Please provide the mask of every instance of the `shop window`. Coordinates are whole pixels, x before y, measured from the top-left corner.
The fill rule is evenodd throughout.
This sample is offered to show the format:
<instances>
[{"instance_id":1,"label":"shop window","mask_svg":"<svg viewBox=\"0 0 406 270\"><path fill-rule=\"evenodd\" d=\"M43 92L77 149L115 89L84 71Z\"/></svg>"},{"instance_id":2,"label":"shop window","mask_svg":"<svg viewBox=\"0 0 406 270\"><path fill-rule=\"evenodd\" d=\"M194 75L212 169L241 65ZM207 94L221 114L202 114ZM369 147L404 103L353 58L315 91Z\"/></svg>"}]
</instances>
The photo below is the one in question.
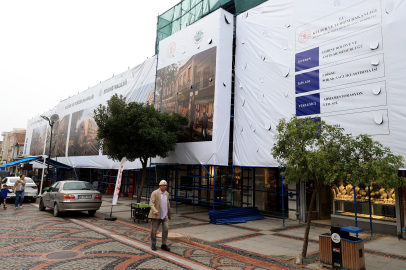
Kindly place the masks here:
<instances>
[{"instance_id":1,"label":"shop window","mask_svg":"<svg viewBox=\"0 0 406 270\"><path fill-rule=\"evenodd\" d=\"M333 207L332 211L334 215L355 216L354 205L354 196L359 204L357 204L357 216L362 217L369 218L370 214L369 207L369 200L371 200L371 208L372 218L377 220L393 222L396 222L396 216L395 205L396 199L394 189L385 189L381 187L374 181L372 183L369 187L363 184L357 185L355 187L350 183L344 183L341 181L331 187L331 192L333 200Z\"/></svg>"},{"instance_id":2,"label":"shop window","mask_svg":"<svg viewBox=\"0 0 406 270\"><path fill-rule=\"evenodd\" d=\"M255 206L260 210L265 211L278 216L282 214L282 202L283 204L282 195L282 177L279 172L279 168L255 168L255 173L254 177L255 181L254 188L255 186ZM288 209L287 204L287 197L285 197L285 203L284 208L286 214ZM287 192L287 185L284 185L285 192Z\"/></svg>"}]
</instances>

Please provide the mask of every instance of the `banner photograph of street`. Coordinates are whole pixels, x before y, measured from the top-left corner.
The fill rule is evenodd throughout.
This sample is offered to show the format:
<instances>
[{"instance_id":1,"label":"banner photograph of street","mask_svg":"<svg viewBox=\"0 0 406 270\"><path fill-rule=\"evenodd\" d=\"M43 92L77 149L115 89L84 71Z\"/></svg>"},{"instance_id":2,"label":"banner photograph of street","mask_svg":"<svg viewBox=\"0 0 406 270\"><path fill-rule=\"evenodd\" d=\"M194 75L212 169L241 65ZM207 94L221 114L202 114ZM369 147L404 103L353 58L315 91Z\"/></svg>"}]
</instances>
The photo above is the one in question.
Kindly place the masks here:
<instances>
[{"instance_id":1,"label":"banner photograph of street","mask_svg":"<svg viewBox=\"0 0 406 270\"><path fill-rule=\"evenodd\" d=\"M188 142L211 141L213 134L213 121L214 107L215 85L216 61L216 46L184 60L170 65L157 71L157 90L158 100L156 100L156 108L169 113L176 112L188 118L189 124L184 127L184 132L178 142Z\"/></svg>"}]
</instances>

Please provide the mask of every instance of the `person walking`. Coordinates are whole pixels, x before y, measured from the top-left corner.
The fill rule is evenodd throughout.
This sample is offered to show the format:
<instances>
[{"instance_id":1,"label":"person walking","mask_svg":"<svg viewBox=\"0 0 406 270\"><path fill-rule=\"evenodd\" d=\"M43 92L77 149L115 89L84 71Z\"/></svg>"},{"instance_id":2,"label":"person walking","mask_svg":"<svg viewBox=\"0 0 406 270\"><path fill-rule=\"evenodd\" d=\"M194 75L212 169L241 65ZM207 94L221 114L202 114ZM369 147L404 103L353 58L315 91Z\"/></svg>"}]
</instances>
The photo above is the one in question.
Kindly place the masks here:
<instances>
[{"instance_id":1,"label":"person walking","mask_svg":"<svg viewBox=\"0 0 406 270\"><path fill-rule=\"evenodd\" d=\"M165 180L161 180L159 184L159 189L155 190L151 195L149 204L151 209L148 217L152 219L151 226L151 240L152 244L151 249L155 251L157 250L156 245L157 240L156 236L159 225L162 223L162 242L161 249L165 251L170 251L170 249L167 245L168 232L169 228L169 220L171 220L171 211L169 201L169 195L166 191L167 187L167 183Z\"/></svg>"},{"instance_id":2,"label":"person walking","mask_svg":"<svg viewBox=\"0 0 406 270\"><path fill-rule=\"evenodd\" d=\"M20 208L22 208L22 206L24 198L24 193L26 182L25 177L26 176L22 174L20 177L20 179L16 181L13 188L13 192L14 192L16 196L15 199L15 209L18 209L18 205L20 201Z\"/></svg>"},{"instance_id":3,"label":"person walking","mask_svg":"<svg viewBox=\"0 0 406 270\"><path fill-rule=\"evenodd\" d=\"M1 188L0 199L0 204L1 204L5 205L3 207L5 211L7 208L6 203L6 199L8 195L8 193L11 193L10 189L9 191L6 184L4 184L2 190Z\"/></svg>"}]
</instances>

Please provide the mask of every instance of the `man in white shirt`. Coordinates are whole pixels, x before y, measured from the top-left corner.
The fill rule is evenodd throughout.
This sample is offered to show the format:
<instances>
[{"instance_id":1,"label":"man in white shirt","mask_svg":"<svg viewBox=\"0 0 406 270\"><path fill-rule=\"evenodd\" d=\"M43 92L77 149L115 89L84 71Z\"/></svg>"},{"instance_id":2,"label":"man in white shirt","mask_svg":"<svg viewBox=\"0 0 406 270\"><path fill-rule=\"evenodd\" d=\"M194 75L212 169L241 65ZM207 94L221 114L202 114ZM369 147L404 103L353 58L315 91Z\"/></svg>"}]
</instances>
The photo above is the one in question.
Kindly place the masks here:
<instances>
[{"instance_id":1,"label":"man in white shirt","mask_svg":"<svg viewBox=\"0 0 406 270\"><path fill-rule=\"evenodd\" d=\"M159 184L159 189L152 192L149 205L151 209L148 217L151 218L151 240L152 244L151 249L155 251L157 250L156 245L156 234L159 226L162 222L162 242L161 249L165 251L170 251L170 249L167 245L167 241L169 226L169 221L171 218L171 211L169 201L169 195L166 191L167 187L167 183L165 180L161 180Z\"/></svg>"}]
</instances>

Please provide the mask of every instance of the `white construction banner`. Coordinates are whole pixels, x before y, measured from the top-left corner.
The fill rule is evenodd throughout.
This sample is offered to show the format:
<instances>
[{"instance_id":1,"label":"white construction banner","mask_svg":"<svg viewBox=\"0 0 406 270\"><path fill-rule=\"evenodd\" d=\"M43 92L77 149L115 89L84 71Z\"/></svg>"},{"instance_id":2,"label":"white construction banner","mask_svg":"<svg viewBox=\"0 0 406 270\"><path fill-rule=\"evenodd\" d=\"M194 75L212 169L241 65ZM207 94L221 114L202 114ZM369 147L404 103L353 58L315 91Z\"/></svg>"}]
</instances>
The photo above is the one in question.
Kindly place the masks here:
<instances>
[{"instance_id":1,"label":"white construction banner","mask_svg":"<svg viewBox=\"0 0 406 270\"><path fill-rule=\"evenodd\" d=\"M406 155L406 146L403 142L406 117L404 106L406 99L404 88L406 84L406 55L403 50L406 45L406 38L403 34L405 22L406 2L393 0L273 0L264 3L242 14L237 17L237 29L234 139L233 163L237 166L256 166L273 167L279 165L270 153L275 142L276 126L281 118L289 119L295 114L299 117L320 117L329 124L342 128L351 135L368 134L397 154Z\"/></svg>"},{"instance_id":2,"label":"white construction banner","mask_svg":"<svg viewBox=\"0 0 406 270\"><path fill-rule=\"evenodd\" d=\"M232 64L233 16L224 10L219 9L206 17L165 39L159 42L159 50L155 106L163 112L181 114L189 119L189 123L184 127L184 131L174 151L166 159L158 158L153 159L152 163L181 164L205 164L228 165L231 91Z\"/></svg>"},{"instance_id":3,"label":"white construction banner","mask_svg":"<svg viewBox=\"0 0 406 270\"><path fill-rule=\"evenodd\" d=\"M123 169L124 171L124 166L127 161L126 157L122 158L120 165L120 169L119 169L116 181L112 203L112 205L117 205L117 203L120 191L121 185L122 175Z\"/></svg>"},{"instance_id":4,"label":"white construction banner","mask_svg":"<svg viewBox=\"0 0 406 270\"><path fill-rule=\"evenodd\" d=\"M92 168L115 169L119 167L120 163L110 160L100 150L96 140L97 132L98 128L94 120L94 110L100 105L106 105L107 101L111 98L113 94L123 95L127 102L142 102L152 104L154 103L154 98L157 57L155 56L148 59L141 64L109 79L97 85L74 96L62 101L51 110L42 114L48 117L54 114L58 114L60 120L55 123L53 129L51 158L76 168ZM50 137L50 131L48 122L44 120L39 116L37 116L28 121L24 151L24 155L49 155L49 143L46 139ZM142 168L141 162L137 161L126 163L126 169L133 169Z\"/></svg>"}]
</instances>

